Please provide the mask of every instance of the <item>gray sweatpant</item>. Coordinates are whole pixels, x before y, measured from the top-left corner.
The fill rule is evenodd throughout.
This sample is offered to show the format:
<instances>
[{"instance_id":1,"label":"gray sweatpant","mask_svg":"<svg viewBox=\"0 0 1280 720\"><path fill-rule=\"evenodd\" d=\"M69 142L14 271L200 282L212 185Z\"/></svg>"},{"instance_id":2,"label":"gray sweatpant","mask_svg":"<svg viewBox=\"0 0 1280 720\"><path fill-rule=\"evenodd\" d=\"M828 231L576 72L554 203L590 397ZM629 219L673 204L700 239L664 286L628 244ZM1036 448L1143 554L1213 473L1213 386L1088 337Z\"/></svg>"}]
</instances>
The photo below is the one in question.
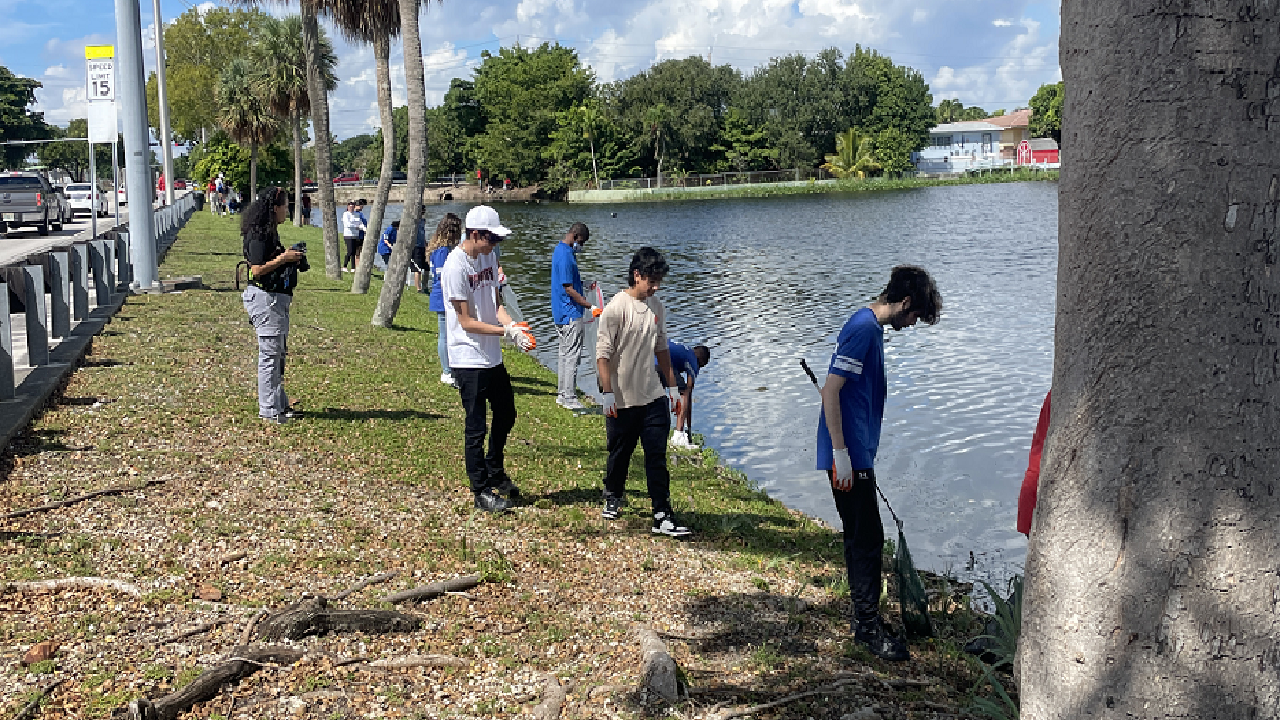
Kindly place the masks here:
<instances>
[{"instance_id":1,"label":"gray sweatpant","mask_svg":"<svg viewBox=\"0 0 1280 720\"><path fill-rule=\"evenodd\" d=\"M584 331L582 317L563 325L556 325L559 340L558 349L558 395L560 399L567 401L576 398L577 380L577 375L583 347Z\"/></svg>"},{"instance_id":2,"label":"gray sweatpant","mask_svg":"<svg viewBox=\"0 0 1280 720\"><path fill-rule=\"evenodd\" d=\"M258 380L259 413L261 417L275 417L289 409L289 401L282 387L282 379L287 351L287 339L289 328L289 313L293 296L282 293L271 293L254 286L248 286L242 296L242 301L258 337L259 353L257 370Z\"/></svg>"}]
</instances>

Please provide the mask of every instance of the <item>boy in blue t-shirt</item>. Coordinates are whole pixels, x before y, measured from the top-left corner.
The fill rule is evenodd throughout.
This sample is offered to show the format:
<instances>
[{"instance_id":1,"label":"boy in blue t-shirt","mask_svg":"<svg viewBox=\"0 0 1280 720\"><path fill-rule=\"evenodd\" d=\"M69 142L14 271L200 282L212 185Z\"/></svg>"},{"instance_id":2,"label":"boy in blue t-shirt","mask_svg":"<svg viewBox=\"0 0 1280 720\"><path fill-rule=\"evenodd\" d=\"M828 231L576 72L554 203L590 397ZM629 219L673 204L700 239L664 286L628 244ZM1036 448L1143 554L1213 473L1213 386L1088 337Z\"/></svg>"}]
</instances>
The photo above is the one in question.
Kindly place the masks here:
<instances>
[{"instance_id":1,"label":"boy in blue t-shirt","mask_svg":"<svg viewBox=\"0 0 1280 720\"><path fill-rule=\"evenodd\" d=\"M572 225L562 241L557 244L553 252L551 275L551 305L558 336L558 386L557 405L572 410L584 410L583 406L577 397L577 374L583 348L584 332L583 311L589 308L595 316L601 311L583 296L583 283L577 267L576 254L589 238L589 230L585 224L579 222Z\"/></svg>"},{"instance_id":2,"label":"boy in blue t-shirt","mask_svg":"<svg viewBox=\"0 0 1280 720\"><path fill-rule=\"evenodd\" d=\"M877 656L889 660L906 660L910 656L904 643L889 632L879 613L882 566L883 528L879 514L873 464L878 447L887 385L884 366L883 326L888 325L897 331L921 321L934 325L943 305L933 280L924 269L913 266L899 266L892 269L890 283L871 305L854 313L842 328L821 394L823 401L817 436L817 469L829 473L835 505L843 523L844 552L854 615L855 639Z\"/></svg>"},{"instance_id":3,"label":"boy in blue t-shirt","mask_svg":"<svg viewBox=\"0 0 1280 720\"><path fill-rule=\"evenodd\" d=\"M710 359L710 349L703 344L690 347L668 340L668 346L672 368L676 379L677 389L681 396L681 412L677 415L675 428L669 442L672 447L680 449L696 450L700 447L692 443L689 436L692 416L692 395L696 379L701 368L706 366ZM666 380L659 371L659 376L665 388Z\"/></svg>"}]
</instances>

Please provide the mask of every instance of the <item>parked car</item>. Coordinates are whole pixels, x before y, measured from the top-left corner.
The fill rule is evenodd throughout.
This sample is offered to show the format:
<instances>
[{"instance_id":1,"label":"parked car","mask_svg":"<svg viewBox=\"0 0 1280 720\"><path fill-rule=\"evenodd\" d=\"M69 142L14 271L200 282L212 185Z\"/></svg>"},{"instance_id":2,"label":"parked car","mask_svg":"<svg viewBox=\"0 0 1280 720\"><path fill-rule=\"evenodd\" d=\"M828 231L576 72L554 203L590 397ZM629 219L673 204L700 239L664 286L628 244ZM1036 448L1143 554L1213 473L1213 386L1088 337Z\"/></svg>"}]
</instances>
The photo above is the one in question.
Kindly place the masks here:
<instances>
[{"instance_id":1,"label":"parked car","mask_svg":"<svg viewBox=\"0 0 1280 720\"><path fill-rule=\"evenodd\" d=\"M48 235L51 225L57 230L62 230L67 208L59 194L42 174L35 172L13 171L0 173L0 216L8 230L24 226L35 227L40 235Z\"/></svg>"},{"instance_id":2,"label":"parked car","mask_svg":"<svg viewBox=\"0 0 1280 720\"><path fill-rule=\"evenodd\" d=\"M122 185L117 188L116 192L119 205L125 205L128 203L126 185Z\"/></svg>"},{"instance_id":3,"label":"parked car","mask_svg":"<svg viewBox=\"0 0 1280 720\"><path fill-rule=\"evenodd\" d=\"M407 182L407 173L403 171L393 171L391 174L391 178L392 182Z\"/></svg>"},{"instance_id":4,"label":"parked car","mask_svg":"<svg viewBox=\"0 0 1280 720\"><path fill-rule=\"evenodd\" d=\"M108 207L107 196L100 187L95 191L93 199L90 198L91 184L87 183L77 183L68 185L65 189L73 215L77 213L89 214L96 212L99 217L105 217L108 213Z\"/></svg>"},{"instance_id":5,"label":"parked car","mask_svg":"<svg viewBox=\"0 0 1280 720\"><path fill-rule=\"evenodd\" d=\"M333 178L334 184L352 184L360 182L361 178L358 172L345 172Z\"/></svg>"}]
</instances>

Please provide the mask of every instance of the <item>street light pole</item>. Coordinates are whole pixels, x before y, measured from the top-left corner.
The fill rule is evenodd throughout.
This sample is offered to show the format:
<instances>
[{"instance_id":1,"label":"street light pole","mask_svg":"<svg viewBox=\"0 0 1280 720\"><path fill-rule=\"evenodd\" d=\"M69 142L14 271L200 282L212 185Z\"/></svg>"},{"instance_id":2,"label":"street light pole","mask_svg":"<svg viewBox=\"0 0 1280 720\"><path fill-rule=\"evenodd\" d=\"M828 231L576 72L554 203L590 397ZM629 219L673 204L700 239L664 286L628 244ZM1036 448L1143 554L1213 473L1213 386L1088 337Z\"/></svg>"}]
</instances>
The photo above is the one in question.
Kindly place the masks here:
<instances>
[{"instance_id":1,"label":"street light pole","mask_svg":"<svg viewBox=\"0 0 1280 720\"><path fill-rule=\"evenodd\" d=\"M170 130L166 82L166 57L164 51L164 31L161 17L160 0L153 0L155 30L155 43L157 62L158 97L160 130L160 141L163 148L163 172L166 180L165 189L166 206L174 203L173 175L173 155Z\"/></svg>"},{"instance_id":2,"label":"street light pole","mask_svg":"<svg viewBox=\"0 0 1280 720\"><path fill-rule=\"evenodd\" d=\"M117 78L126 157L127 194L135 205L131 208L129 227L131 252L136 288L142 290L157 288L158 274L156 254L156 237L151 203L152 185L150 176L149 147L139 5L138 0L115 0L119 67Z\"/></svg>"}]
</instances>

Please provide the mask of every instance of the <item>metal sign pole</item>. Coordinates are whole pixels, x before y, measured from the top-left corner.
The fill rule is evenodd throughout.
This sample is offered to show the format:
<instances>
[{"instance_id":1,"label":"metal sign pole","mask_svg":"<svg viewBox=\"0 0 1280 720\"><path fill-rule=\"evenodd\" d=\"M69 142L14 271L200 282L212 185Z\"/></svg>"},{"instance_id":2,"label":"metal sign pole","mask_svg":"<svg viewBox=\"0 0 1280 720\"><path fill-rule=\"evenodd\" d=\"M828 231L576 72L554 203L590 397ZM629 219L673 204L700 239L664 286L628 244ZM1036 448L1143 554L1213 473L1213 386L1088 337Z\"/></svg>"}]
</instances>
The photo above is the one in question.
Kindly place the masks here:
<instances>
[{"instance_id":1,"label":"metal sign pole","mask_svg":"<svg viewBox=\"0 0 1280 720\"><path fill-rule=\"evenodd\" d=\"M139 0L115 0L119 67L120 107L124 136L126 157L125 170L128 195L133 203L130 214L130 239L137 288L146 291L157 287L158 273L154 217L152 213L150 167L144 72L142 57Z\"/></svg>"},{"instance_id":2,"label":"metal sign pole","mask_svg":"<svg viewBox=\"0 0 1280 720\"><path fill-rule=\"evenodd\" d=\"M112 169L112 176L113 180L112 187L112 193L114 197L115 226L119 227L121 223L120 216L119 174L118 163L118 146L116 142L111 142Z\"/></svg>"},{"instance_id":3,"label":"metal sign pole","mask_svg":"<svg viewBox=\"0 0 1280 720\"><path fill-rule=\"evenodd\" d=\"M90 198L91 238L97 238L98 197L100 196L99 185L96 170L94 143L91 141L87 143L89 156Z\"/></svg>"},{"instance_id":4,"label":"metal sign pole","mask_svg":"<svg viewBox=\"0 0 1280 720\"><path fill-rule=\"evenodd\" d=\"M174 202L173 152L171 138L167 97L164 43L164 30L161 17L160 0L153 0L157 67L158 100L160 128L160 140L163 150L162 161L165 180L165 205L172 206Z\"/></svg>"}]
</instances>

